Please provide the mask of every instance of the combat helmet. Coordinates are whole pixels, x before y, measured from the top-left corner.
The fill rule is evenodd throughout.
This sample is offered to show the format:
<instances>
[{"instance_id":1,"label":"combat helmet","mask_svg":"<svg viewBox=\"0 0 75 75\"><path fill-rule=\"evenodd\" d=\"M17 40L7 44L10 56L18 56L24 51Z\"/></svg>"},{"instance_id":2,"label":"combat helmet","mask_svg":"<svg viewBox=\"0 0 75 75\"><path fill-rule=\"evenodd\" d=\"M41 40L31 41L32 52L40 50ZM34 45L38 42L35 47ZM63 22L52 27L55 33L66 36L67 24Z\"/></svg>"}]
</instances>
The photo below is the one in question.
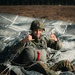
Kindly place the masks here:
<instances>
[{"instance_id":1,"label":"combat helmet","mask_svg":"<svg viewBox=\"0 0 75 75\"><path fill-rule=\"evenodd\" d=\"M38 20L34 20L31 24L30 30L39 29L39 28L45 30L44 27L44 23L42 21Z\"/></svg>"}]
</instances>

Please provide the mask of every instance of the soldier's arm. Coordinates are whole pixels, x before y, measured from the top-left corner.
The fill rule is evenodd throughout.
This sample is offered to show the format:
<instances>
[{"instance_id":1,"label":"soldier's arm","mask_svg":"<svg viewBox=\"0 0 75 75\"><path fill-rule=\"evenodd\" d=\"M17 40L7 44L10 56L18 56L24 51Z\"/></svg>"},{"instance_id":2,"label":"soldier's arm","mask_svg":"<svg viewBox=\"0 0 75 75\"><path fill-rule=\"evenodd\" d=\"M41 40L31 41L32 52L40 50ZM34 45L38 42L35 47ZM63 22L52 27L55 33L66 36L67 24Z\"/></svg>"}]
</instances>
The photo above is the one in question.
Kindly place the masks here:
<instances>
[{"instance_id":1,"label":"soldier's arm","mask_svg":"<svg viewBox=\"0 0 75 75\"><path fill-rule=\"evenodd\" d=\"M56 38L56 37L53 33L52 35L51 33L50 38L46 38L47 44L47 46L53 49L57 50L61 49L62 46L62 42Z\"/></svg>"},{"instance_id":2,"label":"soldier's arm","mask_svg":"<svg viewBox=\"0 0 75 75\"><path fill-rule=\"evenodd\" d=\"M53 49L57 50L61 49L62 45L62 42L59 40L55 41L53 40L49 40L48 43L48 47L49 47Z\"/></svg>"},{"instance_id":3,"label":"soldier's arm","mask_svg":"<svg viewBox=\"0 0 75 75\"><path fill-rule=\"evenodd\" d=\"M24 46L25 46L26 43L35 39L32 39L32 36L28 34L27 33L26 37L15 45L12 46L12 48L13 50L11 51L15 52L20 49Z\"/></svg>"},{"instance_id":4,"label":"soldier's arm","mask_svg":"<svg viewBox=\"0 0 75 75\"><path fill-rule=\"evenodd\" d=\"M12 52L14 53L18 51L19 49L23 47L25 43L24 44L23 40L19 42L15 45L12 45L11 48Z\"/></svg>"}]
</instances>

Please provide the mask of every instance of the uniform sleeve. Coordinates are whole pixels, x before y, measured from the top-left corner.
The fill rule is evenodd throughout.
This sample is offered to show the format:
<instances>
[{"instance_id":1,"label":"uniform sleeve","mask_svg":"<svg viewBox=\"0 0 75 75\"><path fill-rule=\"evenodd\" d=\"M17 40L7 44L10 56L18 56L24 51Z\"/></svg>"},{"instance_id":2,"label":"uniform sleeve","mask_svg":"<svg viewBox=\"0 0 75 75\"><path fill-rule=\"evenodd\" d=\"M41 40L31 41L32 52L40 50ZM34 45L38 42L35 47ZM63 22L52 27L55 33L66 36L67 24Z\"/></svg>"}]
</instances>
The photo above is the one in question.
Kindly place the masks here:
<instances>
[{"instance_id":1,"label":"uniform sleeve","mask_svg":"<svg viewBox=\"0 0 75 75\"><path fill-rule=\"evenodd\" d=\"M13 53L17 53L16 52L24 47L24 48L29 46L32 47L30 46L35 47L35 44L31 42L32 41L26 42L21 41L19 42L15 45L12 46L13 51L12 49Z\"/></svg>"},{"instance_id":2,"label":"uniform sleeve","mask_svg":"<svg viewBox=\"0 0 75 75\"><path fill-rule=\"evenodd\" d=\"M15 46L14 44L11 48L13 53L16 53L19 49L23 47L25 43L24 43L22 41L18 42Z\"/></svg>"},{"instance_id":3,"label":"uniform sleeve","mask_svg":"<svg viewBox=\"0 0 75 75\"><path fill-rule=\"evenodd\" d=\"M47 38L46 37L47 45L47 46L53 49L57 50L61 49L62 45L62 43L59 39L58 41L51 40Z\"/></svg>"}]
</instances>

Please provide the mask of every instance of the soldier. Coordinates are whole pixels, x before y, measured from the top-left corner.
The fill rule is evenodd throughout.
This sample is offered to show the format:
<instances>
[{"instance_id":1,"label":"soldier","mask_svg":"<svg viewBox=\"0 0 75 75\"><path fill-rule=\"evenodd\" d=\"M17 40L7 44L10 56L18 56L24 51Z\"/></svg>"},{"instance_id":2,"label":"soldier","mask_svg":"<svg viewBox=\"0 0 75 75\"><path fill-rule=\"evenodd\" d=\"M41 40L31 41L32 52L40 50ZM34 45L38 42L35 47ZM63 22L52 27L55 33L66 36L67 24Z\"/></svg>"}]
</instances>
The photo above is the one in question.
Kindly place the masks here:
<instances>
[{"instance_id":1,"label":"soldier","mask_svg":"<svg viewBox=\"0 0 75 75\"><path fill-rule=\"evenodd\" d=\"M55 72L54 71L62 70L64 70L63 68L67 67L65 68L68 70L69 70L67 65L70 64L71 66L71 64L68 60L67 63L64 67L65 62L66 64L66 59L65 61L61 61L57 63L53 66L52 67L48 67L45 63L46 63L48 59L47 58L47 53L48 55L47 50L48 46L49 47L53 49L57 50L61 49L62 45L61 41L57 39L55 35L52 33L51 33L49 38L46 37L42 35L42 32L45 31L44 24L44 23L38 20L34 20L31 24L30 30L33 32L31 34L27 34L25 38L16 45L15 44L12 48L12 53L15 53L13 54L17 53L15 57L12 59L10 59L10 60L13 65L17 65L22 66L26 69L29 70L34 70L42 73L46 75L55 75ZM72 65L72 69L71 71L73 70L73 66ZM51 70L55 70L53 71ZM39 68L41 69L38 69Z\"/></svg>"},{"instance_id":2,"label":"soldier","mask_svg":"<svg viewBox=\"0 0 75 75\"><path fill-rule=\"evenodd\" d=\"M19 43L18 42L18 46L17 44L13 49L15 50L15 53L19 48L21 46L25 45L25 46L22 53L21 52L22 56L20 57L23 57L21 61L21 63L27 63L35 61L40 61L47 62L47 47L49 47L53 49L58 50L62 47L62 43L58 40L54 34L52 32L49 38L44 37L42 34L42 32L46 29L44 27L44 23L38 20L34 20L31 24L30 30L33 32L31 34L27 34L25 38ZM15 60L16 62L19 60ZM20 60L19 61L20 63Z\"/></svg>"}]
</instances>

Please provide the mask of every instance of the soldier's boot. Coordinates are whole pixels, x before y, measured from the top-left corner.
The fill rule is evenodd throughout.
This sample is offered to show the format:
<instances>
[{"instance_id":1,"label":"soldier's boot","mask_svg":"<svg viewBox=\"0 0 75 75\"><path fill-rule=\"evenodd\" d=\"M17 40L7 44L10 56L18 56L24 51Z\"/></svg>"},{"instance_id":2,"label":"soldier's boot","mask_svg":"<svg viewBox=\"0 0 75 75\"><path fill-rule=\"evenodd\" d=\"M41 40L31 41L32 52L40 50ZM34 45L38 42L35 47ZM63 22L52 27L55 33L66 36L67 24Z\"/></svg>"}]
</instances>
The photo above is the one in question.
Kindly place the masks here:
<instances>
[{"instance_id":1,"label":"soldier's boot","mask_svg":"<svg viewBox=\"0 0 75 75\"><path fill-rule=\"evenodd\" d=\"M57 75L55 72L55 71L49 69L49 68L46 64L42 62L38 62L38 63L29 68L29 70L31 70L39 72L45 75Z\"/></svg>"},{"instance_id":2,"label":"soldier's boot","mask_svg":"<svg viewBox=\"0 0 75 75\"><path fill-rule=\"evenodd\" d=\"M50 68L53 70L56 71L62 70L60 71L75 71L75 67L72 65L70 61L66 60L61 60L63 61L60 61Z\"/></svg>"}]
</instances>

